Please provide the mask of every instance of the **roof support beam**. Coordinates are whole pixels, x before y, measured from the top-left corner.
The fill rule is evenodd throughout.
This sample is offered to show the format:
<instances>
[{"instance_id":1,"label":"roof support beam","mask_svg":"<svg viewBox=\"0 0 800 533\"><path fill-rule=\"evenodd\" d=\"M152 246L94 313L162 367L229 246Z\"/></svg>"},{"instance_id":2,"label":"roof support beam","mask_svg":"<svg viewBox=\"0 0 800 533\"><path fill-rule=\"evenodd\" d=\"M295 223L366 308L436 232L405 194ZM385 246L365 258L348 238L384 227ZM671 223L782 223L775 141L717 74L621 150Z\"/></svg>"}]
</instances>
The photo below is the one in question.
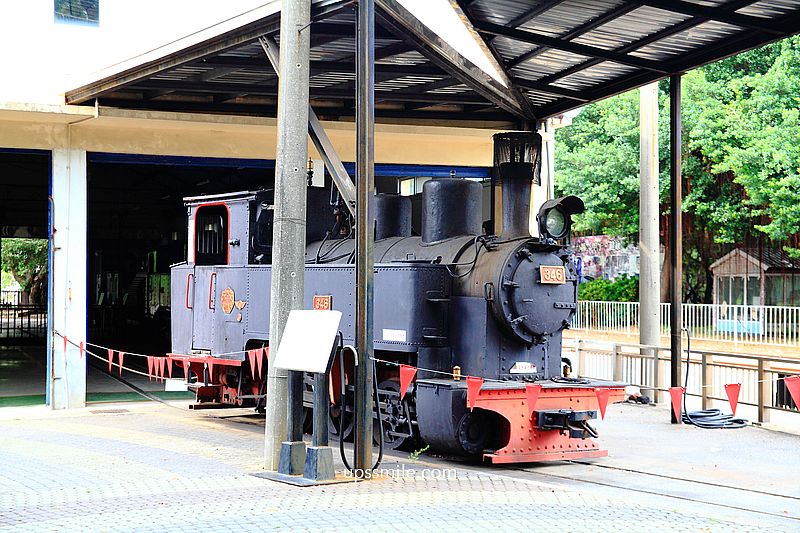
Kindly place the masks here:
<instances>
[{"instance_id":1,"label":"roof support beam","mask_svg":"<svg viewBox=\"0 0 800 533\"><path fill-rule=\"evenodd\" d=\"M475 25L479 32L507 37L511 39L556 49L576 54L613 62L664 74L668 72L659 62L627 55L628 54L607 50L592 46L575 43L528 31L515 29L488 22L480 22Z\"/></svg>"},{"instance_id":2,"label":"roof support beam","mask_svg":"<svg viewBox=\"0 0 800 533\"><path fill-rule=\"evenodd\" d=\"M268 66L256 58L244 57L214 57L199 63L197 65L210 66L221 68L260 69L269 70ZM375 64L379 72L394 73L401 75L415 76L442 75L441 69L425 65ZM310 65L312 76L319 74L331 72L338 72L355 73L355 61L351 60L323 61L312 61ZM404 49L412 49L406 44ZM399 52L392 52L388 57Z\"/></svg>"},{"instance_id":3,"label":"roof support beam","mask_svg":"<svg viewBox=\"0 0 800 533\"><path fill-rule=\"evenodd\" d=\"M564 2L566 0L553 0L549 1L545 0L540 4L530 9L526 12L511 20L507 25L508 27L517 28L523 25L551 9Z\"/></svg>"},{"instance_id":4,"label":"roof support beam","mask_svg":"<svg viewBox=\"0 0 800 533\"><path fill-rule=\"evenodd\" d=\"M379 16L383 24L392 29L399 38L407 37L421 47L421 52L431 61L485 98L502 108L522 118L533 119L534 117L529 107L516 96L510 83L505 86L493 79L481 69L468 61L449 44L417 19L396 0L375 0L380 9Z\"/></svg>"},{"instance_id":5,"label":"roof support beam","mask_svg":"<svg viewBox=\"0 0 800 533\"><path fill-rule=\"evenodd\" d=\"M491 42L487 43L483 37L475 29L472 19L467 10L460 7L460 0L450 0L451 6L474 36L479 45L492 61L494 67L501 75L504 82L510 90L515 99L519 102L521 106L527 113L529 117L536 117L529 100L514 84L502 58Z\"/></svg>"},{"instance_id":6,"label":"roof support beam","mask_svg":"<svg viewBox=\"0 0 800 533\"><path fill-rule=\"evenodd\" d=\"M519 78L513 78L513 82L518 86L533 91L563 97L582 102L587 102L591 99L587 94L583 92L550 85L534 81L526 80Z\"/></svg>"},{"instance_id":7,"label":"roof support beam","mask_svg":"<svg viewBox=\"0 0 800 533\"><path fill-rule=\"evenodd\" d=\"M559 36L559 38L568 41L578 37L587 33L640 7L637 3L632 3L610 11L603 15L591 20L572 30ZM545 52L549 48L544 46L539 47L519 56L511 60L507 64L508 68L512 68L517 65L535 57Z\"/></svg>"},{"instance_id":8,"label":"roof support beam","mask_svg":"<svg viewBox=\"0 0 800 533\"><path fill-rule=\"evenodd\" d=\"M356 188L353 182L344 167L333 145L315 113L309 103L308 112L309 134L313 142L343 199L346 206L351 215L355 215ZM277 44L272 38L262 37L259 41L270 63L275 70L276 74L280 72L279 65L280 52Z\"/></svg>"},{"instance_id":9,"label":"roof support beam","mask_svg":"<svg viewBox=\"0 0 800 533\"><path fill-rule=\"evenodd\" d=\"M258 96L276 97L278 93L277 87L260 84L239 84L215 82L203 83L183 82L148 81L136 85L135 90L170 90L176 92L196 93L213 95L221 93L236 94L248 94ZM387 101L401 101L464 104L480 104L485 103L485 98L473 95L449 95L423 94L414 92L378 91L379 99ZM349 91L325 87L311 89L311 99L330 99L351 100L355 99L355 95Z\"/></svg>"},{"instance_id":10,"label":"roof support beam","mask_svg":"<svg viewBox=\"0 0 800 533\"><path fill-rule=\"evenodd\" d=\"M786 29L776 24L772 21L766 21L757 17L739 14L725 9L727 6L710 7L688 2L684 0L636 0L641 4L675 13L679 13L692 16L697 16L749 29L777 35L783 35Z\"/></svg>"},{"instance_id":11,"label":"roof support beam","mask_svg":"<svg viewBox=\"0 0 800 533\"><path fill-rule=\"evenodd\" d=\"M654 33L615 50L618 53L628 53L658 41L687 30L699 25L709 20L707 17L700 16L691 18L687 20ZM604 60L595 58L578 64L540 79L541 83L549 84L557 80L598 64ZM725 5L725 12L732 12L755 2L757 0L734 0Z\"/></svg>"}]
</instances>

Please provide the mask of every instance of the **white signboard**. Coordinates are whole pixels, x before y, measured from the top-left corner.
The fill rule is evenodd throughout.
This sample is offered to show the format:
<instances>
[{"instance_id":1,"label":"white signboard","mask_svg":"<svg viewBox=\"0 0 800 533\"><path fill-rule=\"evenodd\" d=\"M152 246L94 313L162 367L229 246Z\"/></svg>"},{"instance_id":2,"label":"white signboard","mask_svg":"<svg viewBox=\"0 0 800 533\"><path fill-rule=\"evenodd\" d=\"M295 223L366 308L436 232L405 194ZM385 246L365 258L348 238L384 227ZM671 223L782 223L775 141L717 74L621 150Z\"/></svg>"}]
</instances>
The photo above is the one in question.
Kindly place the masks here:
<instances>
[{"instance_id":1,"label":"white signboard","mask_svg":"<svg viewBox=\"0 0 800 533\"><path fill-rule=\"evenodd\" d=\"M319 373L326 372L339 328L342 312L334 310L325 311L321 310L292 310L290 314L276 354L270 357L270 364L280 369Z\"/></svg>"}]
</instances>

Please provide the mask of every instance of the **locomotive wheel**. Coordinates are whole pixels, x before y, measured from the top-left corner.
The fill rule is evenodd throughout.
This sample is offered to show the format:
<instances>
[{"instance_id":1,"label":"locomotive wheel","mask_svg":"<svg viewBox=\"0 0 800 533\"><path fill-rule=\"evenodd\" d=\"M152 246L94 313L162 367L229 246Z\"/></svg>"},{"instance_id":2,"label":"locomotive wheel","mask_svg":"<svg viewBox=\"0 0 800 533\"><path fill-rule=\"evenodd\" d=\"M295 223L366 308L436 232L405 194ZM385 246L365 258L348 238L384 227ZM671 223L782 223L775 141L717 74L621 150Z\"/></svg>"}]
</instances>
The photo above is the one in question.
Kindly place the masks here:
<instances>
[{"instance_id":1,"label":"locomotive wheel","mask_svg":"<svg viewBox=\"0 0 800 533\"><path fill-rule=\"evenodd\" d=\"M381 409L384 419L382 424L375 418L373 424L373 439L376 445L380 443L378 431L383 430L384 449L395 450L412 441L413 437L398 436L397 433L408 433L411 426L406 416L408 411L405 398L402 402L399 395L400 387L398 382L394 380L385 380L379 384L380 401L383 405Z\"/></svg>"},{"instance_id":2,"label":"locomotive wheel","mask_svg":"<svg viewBox=\"0 0 800 533\"><path fill-rule=\"evenodd\" d=\"M486 425L486 416L482 410L477 410L464 414L458 424L458 438L459 444L468 455L476 455L481 453L487 446L489 441L489 437Z\"/></svg>"},{"instance_id":3,"label":"locomotive wheel","mask_svg":"<svg viewBox=\"0 0 800 533\"><path fill-rule=\"evenodd\" d=\"M339 405L331 405L329 409L329 435L334 438L340 438L339 430L340 424L341 409ZM345 412L344 417L343 438L348 441L352 436L354 429L354 420L352 412Z\"/></svg>"}]
</instances>

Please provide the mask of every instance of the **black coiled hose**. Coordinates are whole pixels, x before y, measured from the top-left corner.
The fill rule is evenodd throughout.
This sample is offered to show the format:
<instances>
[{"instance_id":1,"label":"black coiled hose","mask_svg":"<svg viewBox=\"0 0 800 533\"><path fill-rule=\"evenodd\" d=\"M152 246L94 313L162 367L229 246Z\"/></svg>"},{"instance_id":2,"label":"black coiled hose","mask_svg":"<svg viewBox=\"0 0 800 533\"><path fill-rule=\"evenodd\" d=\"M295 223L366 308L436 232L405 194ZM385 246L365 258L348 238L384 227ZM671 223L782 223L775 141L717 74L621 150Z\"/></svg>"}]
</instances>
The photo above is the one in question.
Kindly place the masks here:
<instances>
[{"instance_id":1,"label":"black coiled hose","mask_svg":"<svg viewBox=\"0 0 800 533\"><path fill-rule=\"evenodd\" d=\"M750 424L746 419L736 418L731 414L725 414L719 409L709 409L689 412L686 407L686 391L688 387L688 382L691 347L691 338L688 329L685 329L687 336L687 352L686 375L684 383L682 422L706 429L732 429L745 427Z\"/></svg>"},{"instance_id":2,"label":"black coiled hose","mask_svg":"<svg viewBox=\"0 0 800 533\"><path fill-rule=\"evenodd\" d=\"M345 467L348 471L353 472L354 470L347 459L344 447L344 437L343 433L344 427L344 421L346 410L346 390L344 360L343 355L345 350L343 346L339 356L341 386L339 428L339 445L341 458ZM376 470L381 463L383 456L384 441L383 434L383 425L380 413L380 406L378 392L377 373L374 361L369 361L372 365L373 375L373 391L376 411L379 424L379 451L378 458L370 470ZM357 352L352 348L354 358L358 357ZM340 334L340 344L342 341L341 332Z\"/></svg>"}]
</instances>

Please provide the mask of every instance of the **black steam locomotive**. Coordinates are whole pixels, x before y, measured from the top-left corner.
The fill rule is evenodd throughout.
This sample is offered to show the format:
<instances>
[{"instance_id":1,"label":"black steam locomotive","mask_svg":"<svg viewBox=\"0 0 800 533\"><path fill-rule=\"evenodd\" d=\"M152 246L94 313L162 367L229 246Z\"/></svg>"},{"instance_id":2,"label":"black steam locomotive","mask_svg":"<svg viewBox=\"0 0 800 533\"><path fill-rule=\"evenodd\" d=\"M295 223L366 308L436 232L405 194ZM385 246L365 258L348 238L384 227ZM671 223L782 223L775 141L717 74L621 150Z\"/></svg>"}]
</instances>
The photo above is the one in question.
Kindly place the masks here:
<instances>
[{"instance_id":1,"label":"black steam locomotive","mask_svg":"<svg viewBox=\"0 0 800 533\"><path fill-rule=\"evenodd\" d=\"M573 195L544 203L537 216L539 238L529 236L531 180L539 174L541 137L530 133L508 133L495 135L495 194L502 197L502 234L489 236L482 231L482 188L479 183L452 177L427 181L422 188L421 235L413 236L411 198L395 195L376 195L374 304L375 358L396 364L377 363L378 394L384 442L391 448L419 439L442 451L464 455L481 455L493 462L526 462L606 455L590 438L597 435L588 420L595 418L601 390L613 401L622 400L623 384L572 379L561 355L561 335L576 310L577 278L564 242L568 239L572 215L583 212L583 202ZM173 358L184 358L196 380L197 407L225 405L264 405L266 371L249 361L245 351L268 347L272 211L268 191L188 199L190 252L187 263L172 268ZM332 223L324 238L306 245L305 306L337 309L343 312L341 330L346 342L354 342L355 250L351 218L341 207L333 210L309 196L309 233ZM420 368L409 393L401 399L397 363ZM352 361L333 364L332 386L353 384ZM345 439L351 430L351 413L334 404L330 412ZM466 381L458 376L477 376L486 380L468 409Z\"/></svg>"}]
</instances>

